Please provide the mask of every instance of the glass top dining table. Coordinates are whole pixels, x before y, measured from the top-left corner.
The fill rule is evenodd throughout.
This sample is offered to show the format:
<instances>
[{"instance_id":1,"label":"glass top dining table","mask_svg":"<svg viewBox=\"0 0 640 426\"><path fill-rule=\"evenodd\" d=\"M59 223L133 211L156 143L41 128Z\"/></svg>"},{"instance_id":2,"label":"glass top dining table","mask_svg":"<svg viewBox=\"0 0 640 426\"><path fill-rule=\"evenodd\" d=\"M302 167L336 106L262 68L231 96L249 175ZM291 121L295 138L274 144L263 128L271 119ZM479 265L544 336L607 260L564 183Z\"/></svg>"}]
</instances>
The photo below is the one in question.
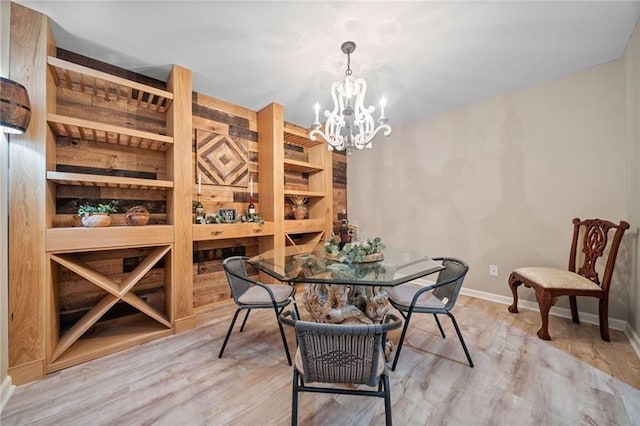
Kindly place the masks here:
<instances>
[{"instance_id":1,"label":"glass top dining table","mask_svg":"<svg viewBox=\"0 0 640 426\"><path fill-rule=\"evenodd\" d=\"M327 257L323 244L311 244L299 246L289 246L279 250L273 250L258 255L250 259L249 263L261 271L283 282L295 283L297 282L323 284L339 284L363 286L379 286L388 287L398 285L432 274L445 268L424 254L409 250L391 247L384 248L383 259L374 262L352 263L342 263Z\"/></svg>"}]
</instances>

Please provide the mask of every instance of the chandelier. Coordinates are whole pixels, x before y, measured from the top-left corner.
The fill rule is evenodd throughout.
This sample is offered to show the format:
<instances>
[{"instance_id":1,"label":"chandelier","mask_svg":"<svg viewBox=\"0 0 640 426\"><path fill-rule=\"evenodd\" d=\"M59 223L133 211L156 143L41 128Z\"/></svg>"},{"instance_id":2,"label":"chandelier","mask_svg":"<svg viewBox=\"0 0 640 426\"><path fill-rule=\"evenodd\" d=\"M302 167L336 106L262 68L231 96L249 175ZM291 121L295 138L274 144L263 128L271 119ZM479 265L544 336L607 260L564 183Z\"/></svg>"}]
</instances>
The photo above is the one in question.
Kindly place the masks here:
<instances>
[{"instance_id":1,"label":"chandelier","mask_svg":"<svg viewBox=\"0 0 640 426\"><path fill-rule=\"evenodd\" d=\"M335 150L341 151L346 150L349 156L353 148L357 149L372 148L372 140L380 131L384 131L385 136L391 135L391 127L387 124L389 120L384 114L385 100L384 96L380 101L380 115L377 121L377 128L372 115L376 108L372 105L365 107L364 102L367 86L366 81L362 78L355 79L351 76L352 72L350 68L350 54L354 52L356 45L354 41L346 41L341 46L341 51L347 55L347 66L343 82L334 82L331 87L331 93L334 104L332 111L325 110L324 115L326 119L323 131L319 118L320 105L316 103L314 107L315 119L309 136L311 140L316 141L318 136L323 138L327 143L330 151Z\"/></svg>"}]
</instances>

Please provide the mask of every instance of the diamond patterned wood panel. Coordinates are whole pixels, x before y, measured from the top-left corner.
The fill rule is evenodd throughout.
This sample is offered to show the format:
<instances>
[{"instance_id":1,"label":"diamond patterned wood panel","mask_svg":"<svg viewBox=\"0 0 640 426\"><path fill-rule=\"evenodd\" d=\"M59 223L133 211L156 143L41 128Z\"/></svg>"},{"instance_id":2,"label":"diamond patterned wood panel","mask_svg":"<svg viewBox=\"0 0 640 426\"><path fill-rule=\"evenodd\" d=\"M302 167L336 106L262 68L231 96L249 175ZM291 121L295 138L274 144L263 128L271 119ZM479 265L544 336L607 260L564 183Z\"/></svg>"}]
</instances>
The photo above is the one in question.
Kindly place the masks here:
<instances>
[{"instance_id":1,"label":"diamond patterned wood panel","mask_svg":"<svg viewBox=\"0 0 640 426\"><path fill-rule=\"evenodd\" d=\"M202 184L208 184L238 186L242 186L247 187L249 180L248 157L248 141L242 138L219 134L196 129L197 171L202 174Z\"/></svg>"}]
</instances>

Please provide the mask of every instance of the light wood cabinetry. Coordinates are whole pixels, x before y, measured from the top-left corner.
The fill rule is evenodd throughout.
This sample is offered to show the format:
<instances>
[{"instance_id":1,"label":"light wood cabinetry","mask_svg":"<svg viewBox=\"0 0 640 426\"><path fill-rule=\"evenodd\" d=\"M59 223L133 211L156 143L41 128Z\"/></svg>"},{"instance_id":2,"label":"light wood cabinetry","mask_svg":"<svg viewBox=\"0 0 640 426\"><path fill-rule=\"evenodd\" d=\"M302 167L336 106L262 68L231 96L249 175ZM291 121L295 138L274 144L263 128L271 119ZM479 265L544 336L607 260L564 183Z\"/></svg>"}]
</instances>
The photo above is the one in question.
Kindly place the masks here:
<instances>
[{"instance_id":1,"label":"light wood cabinetry","mask_svg":"<svg viewBox=\"0 0 640 426\"><path fill-rule=\"evenodd\" d=\"M308 140L308 130L285 122L283 106L273 103L257 113L192 92L191 71L174 65L163 89L100 71L60 58L55 45L47 17L13 2L11 75L26 85L32 100L31 128L23 135L12 135L10 142L9 295L9 371L15 384L36 380L45 374L194 327L194 301L197 294L205 305L225 297L226 280L219 264L224 256L240 253L251 255L292 245L323 241L331 233L333 214L332 155L323 144ZM246 223L199 225L192 224L192 204L195 192L195 144L194 131L210 131L248 141L249 171L256 185L258 211L266 223ZM112 198L129 203L148 202L157 207L148 226L125 226L122 213L113 215L112 225L104 228L83 228L74 213L77 204ZM240 212L248 203L247 188L211 185L205 192L207 209L236 208ZM308 215L304 220L294 220L290 214L288 196L307 197ZM213 290L216 294L208 299L202 295Z\"/></svg>"},{"instance_id":2,"label":"light wood cabinetry","mask_svg":"<svg viewBox=\"0 0 640 426\"><path fill-rule=\"evenodd\" d=\"M48 225L45 236L45 248L50 262L48 335L49 339L46 350L46 372L53 371L173 332L175 320L192 314L192 307L183 309L179 316L175 314L179 303L176 296L180 293L173 270L181 268L176 259L177 236L191 229L183 222L179 204L190 204L190 197L185 199L178 187L180 178L174 171L181 170L183 162L190 163L190 132L180 131L180 122L190 123L190 104L179 100L191 94L190 72L179 67L173 69L167 84L182 93L162 90L49 56L47 60L49 75L48 93L57 99L46 116L49 127L46 176L52 201L46 212ZM126 197L128 190L163 191L167 209L166 224L137 227L118 226L103 228L57 226L55 202L58 188L70 187L109 188ZM58 158L56 147L69 142L73 144L90 144L97 151L116 157L124 149L130 155L144 157L144 151L159 151L164 163L158 173L146 173L152 177L132 177L125 174L144 175L135 163L125 165L124 176L115 175L110 168L86 167L93 162L86 159L91 153L78 152L75 157ZM61 286L68 285L70 281L94 284L104 294L96 300L94 305L71 324L63 324L59 318L63 302ZM145 247L149 250L129 273L111 277L115 270L101 266L99 262L85 263L82 254L91 251L105 251ZM163 264L162 301L147 302L137 291L137 285L156 264ZM122 119L110 124L110 118L119 116L111 111L121 111L137 128L123 126ZM108 315L119 304L127 306L126 314ZM153 125L145 125L145 119L151 120ZM73 273L76 279L68 278L69 272ZM62 283L61 275L67 275L66 281Z\"/></svg>"},{"instance_id":3,"label":"light wood cabinetry","mask_svg":"<svg viewBox=\"0 0 640 426\"><path fill-rule=\"evenodd\" d=\"M333 203L332 196L332 155L325 143L310 140L308 136L310 130L285 122L284 127L283 142L288 146L298 147L298 154L305 160L298 160L286 157L282 159L283 169L285 175L284 186L285 205L289 196L302 196L307 198L308 217L302 220L295 220L285 214L285 222L284 231L286 238L285 244L307 244L311 241L318 242L325 240L332 232ZM306 178L306 188L293 187L287 184L287 174L302 175L302 183Z\"/></svg>"}]
</instances>

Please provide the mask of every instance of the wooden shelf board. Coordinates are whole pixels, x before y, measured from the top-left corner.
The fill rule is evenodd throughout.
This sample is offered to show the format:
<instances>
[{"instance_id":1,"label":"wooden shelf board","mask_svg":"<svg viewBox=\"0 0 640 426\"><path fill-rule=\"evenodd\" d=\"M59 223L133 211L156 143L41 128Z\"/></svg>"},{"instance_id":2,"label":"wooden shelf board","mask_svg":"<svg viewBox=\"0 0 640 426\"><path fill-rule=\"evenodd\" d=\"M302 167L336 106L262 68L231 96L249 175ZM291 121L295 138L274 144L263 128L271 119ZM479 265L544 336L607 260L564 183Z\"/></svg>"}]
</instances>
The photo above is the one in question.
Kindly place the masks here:
<instances>
[{"instance_id":1,"label":"wooden shelf board","mask_svg":"<svg viewBox=\"0 0 640 426\"><path fill-rule=\"evenodd\" d=\"M326 225L323 219L307 219L303 220L285 220L284 227L285 233L297 233L314 232L318 232L323 231Z\"/></svg>"},{"instance_id":2,"label":"wooden shelf board","mask_svg":"<svg viewBox=\"0 0 640 426\"><path fill-rule=\"evenodd\" d=\"M99 142L144 149L162 151L166 151L169 145L173 143L173 137L143 131L86 120L54 114L47 114L47 120L51 128L56 135L72 138Z\"/></svg>"},{"instance_id":3,"label":"wooden shelf board","mask_svg":"<svg viewBox=\"0 0 640 426\"><path fill-rule=\"evenodd\" d=\"M317 191L307 191L295 190L285 189L284 191L284 195L287 196L294 196L315 197L321 197L319 198L325 197L325 192Z\"/></svg>"},{"instance_id":4,"label":"wooden shelf board","mask_svg":"<svg viewBox=\"0 0 640 426\"><path fill-rule=\"evenodd\" d=\"M130 247L139 247L172 244L174 236L173 225L147 225L145 226L117 226L97 228L86 228L82 227L68 228L50 228L46 230L45 248L47 252L53 252L62 253L66 252L89 251Z\"/></svg>"},{"instance_id":5,"label":"wooden shelf board","mask_svg":"<svg viewBox=\"0 0 640 426\"><path fill-rule=\"evenodd\" d=\"M91 95L117 101L124 100L129 104L154 111L163 112L167 111L173 99L173 94L169 92L112 75L70 62L49 56L47 60L56 85Z\"/></svg>"},{"instance_id":6,"label":"wooden shelf board","mask_svg":"<svg viewBox=\"0 0 640 426\"><path fill-rule=\"evenodd\" d=\"M284 158L284 166L285 170L287 170L306 173L310 173L319 172L324 170L324 166L307 162Z\"/></svg>"},{"instance_id":7,"label":"wooden shelf board","mask_svg":"<svg viewBox=\"0 0 640 426\"><path fill-rule=\"evenodd\" d=\"M47 373L55 371L93 359L136 346L142 343L173 334L173 330L142 314L138 314L114 320L101 322L96 325L95 331L82 337L75 342L54 361L47 365Z\"/></svg>"},{"instance_id":8,"label":"wooden shelf board","mask_svg":"<svg viewBox=\"0 0 640 426\"><path fill-rule=\"evenodd\" d=\"M96 187L103 187L127 189L162 190L169 188L173 188L173 182L171 181L134 178L77 173L60 172L51 171L47 171L47 180L55 182L59 184L79 186Z\"/></svg>"}]
</instances>

